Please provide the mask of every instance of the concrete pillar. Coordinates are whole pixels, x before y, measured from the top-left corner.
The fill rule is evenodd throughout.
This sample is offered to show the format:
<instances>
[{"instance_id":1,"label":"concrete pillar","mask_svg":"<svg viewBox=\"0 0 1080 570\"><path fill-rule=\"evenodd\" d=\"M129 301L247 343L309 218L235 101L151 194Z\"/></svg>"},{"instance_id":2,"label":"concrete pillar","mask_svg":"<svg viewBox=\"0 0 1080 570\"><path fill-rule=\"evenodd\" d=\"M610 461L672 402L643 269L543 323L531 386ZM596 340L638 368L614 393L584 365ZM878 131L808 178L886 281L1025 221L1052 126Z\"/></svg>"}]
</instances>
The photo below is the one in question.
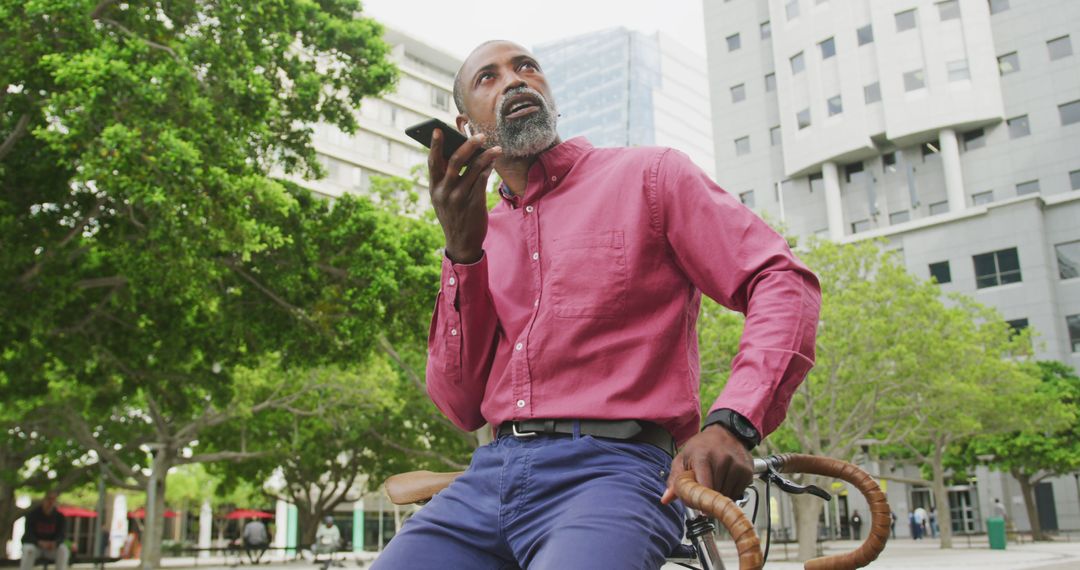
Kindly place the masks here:
<instances>
[{"instance_id":1,"label":"concrete pillar","mask_svg":"<svg viewBox=\"0 0 1080 570\"><path fill-rule=\"evenodd\" d=\"M835 162L827 162L822 165L822 174L824 186L827 213L829 236L832 241L840 241L844 236L844 223L839 181L838 167Z\"/></svg>"},{"instance_id":2,"label":"concrete pillar","mask_svg":"<svg viewBox=\"0 0 1080 570\"><path fill-rule=\"evenodd\" d=\"M286 548L288 545L288 509L289 505L285 501L277 500L275 507L274 531L273 546L276 548ZM287 559L286 552L283 550L276 551L281 559Z\"/></svg>"},{"instance_id":3,"label":"concrete pillar","mask_svg":"<svg viewBox=\"0 0 1080 570\"><path fill-rule=\"evenodd\" d=\"M118 494L114 500L109 535L110 539L109 546L109 557L119 557L125 544L129 532L127 514L127 505L126 496L122 494Z\"/></svg>"},{"instance_id":4,"label":"concrete pillar","mask_svg":"<svg viewBox=\"0 0 1080 570\"><path fill-rule=\"evenodd\" d=\"M362 497L353 504L353 537L352 541L354 554L364 550L364 501Z\"/></svg>"},{"instance_id":5,"label":"concrete pillar","mask_svg":"<svg viewBox=\"0 0 1080 570\"><path fill-rule=\"evenodd\" d=\"M954 213L962 211L965 207L965 198L962 171L959 154L959 145L956 133L953 129L942 129L939 134L939 141L945 179L949 211Z\"/></svg>"},{"instance_id":6,"label":"concrete pillar","mask_svg":"<svg viewBox=\"0 0 1080 570\"><path fill-rule=\"evenodd\" d=\"M213 517L211 505L209 500L205 500L200 508L199 521L199 527L197 547L201 549L206 549L212 547L212 533ZM208 558L210 553L207 551L203 551L199 553L199 558Z\"/></svg>"}]
</instances>

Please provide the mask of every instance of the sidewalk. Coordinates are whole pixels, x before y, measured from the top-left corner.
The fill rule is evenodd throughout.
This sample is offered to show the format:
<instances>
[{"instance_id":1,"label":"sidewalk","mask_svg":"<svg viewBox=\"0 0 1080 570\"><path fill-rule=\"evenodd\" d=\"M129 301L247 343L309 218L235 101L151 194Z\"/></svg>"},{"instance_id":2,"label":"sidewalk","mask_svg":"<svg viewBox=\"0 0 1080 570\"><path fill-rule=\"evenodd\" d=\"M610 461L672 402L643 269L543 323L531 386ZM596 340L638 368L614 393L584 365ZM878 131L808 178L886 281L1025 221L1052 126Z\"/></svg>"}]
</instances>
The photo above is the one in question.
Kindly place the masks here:
<instances>
[{"instance_id":1,"label":"sidewalk","mask_svg":"<svg viewBox=\"0 0 1080 570\"><path fill-rule=\"evenodd\" d=\"M941 550L937 540L930 539L916 542L909 539L897 539L890 541L882 555L868 568L876 570L909 570L915 568L922 570L1080 570L1080 542L1028 543L1020 545L1009 543L1005 551L989 550L985 541L973 540L969 548L966 539L960 538L951 550ZM235 558L227 560L217 557L196 560L191 557L163 559L164 568L197 568L201 570L230 570L236 568L278 570L282 569L313 570L322 567L307 560L287 560L273 559L269 564L233 566ZM766 570L801 570L803 566L794 560L796 549L794 544L788 545L787 551L791 561L785 561L783 545L773 544ZM340 554L345 569L368 568L377 553ZM836 554L854 549L857 543L850 541L832 541L825 544L825 555ZM722 554L729 570L737 570L733 549L724 549ZM107 568L138 568L137 560L125 560L107 566ZM668 564L662 570L679 570L680 566Z\"/></svg>"}]
</instances>

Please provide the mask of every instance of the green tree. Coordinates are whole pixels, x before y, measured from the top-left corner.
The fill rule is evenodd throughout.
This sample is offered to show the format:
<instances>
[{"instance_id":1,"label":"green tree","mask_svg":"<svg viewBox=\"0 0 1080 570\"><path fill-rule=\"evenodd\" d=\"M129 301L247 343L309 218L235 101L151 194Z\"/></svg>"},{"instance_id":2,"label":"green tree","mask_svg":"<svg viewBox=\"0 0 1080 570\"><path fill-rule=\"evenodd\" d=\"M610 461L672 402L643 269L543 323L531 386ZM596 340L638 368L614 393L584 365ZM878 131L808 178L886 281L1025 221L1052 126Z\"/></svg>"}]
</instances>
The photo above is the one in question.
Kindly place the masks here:
<instances>
[{"instance_id":1,"label":"green tree","mask_svg":"<svg viewBox=\"0 0 1080 570\"><path fill-rule=\"evenodd\" d=\"M271 250L278 254L307 245L294 231L313 215L333 217L266 174L276 168L301 177L321 174L310 143L312 123L329 122L351 132L361 98L390 89L396 76L378 25L357 15L360 3L348 0L231 4L178 3L148 4L77 0L26 2L2 0L0 8L0 214L0 347L0 396L5 400L49 393L65 405L71 431L126 484L145 483L151 497L143 566L157 566L165 474L172 465L195 461L241 458L244 453L226 450L185 456L201 430L248 413L285 405L302 390L255 402L231 377L234 369L280 349L292 363L372 345L360 323L376 315L394 325L395 282L369 283L373 292L353 289L351 320L321 312L316 300L332 297L325 281L337 267L294 269L284 290L265 289L253 256ZM356 332L331 342L267 308L287 299L311 322ZM355 257L377 265L385 256L376 249L391 245L389 256L401 261L432 253L428 250L403 254L392 246L428 246L408 235L394 235L387 245L375 239ZM141 450L144 460L131 464L101 440L109 433L124 433L127 450ZM386 220L367 206L346 204L337 218L360 217L376 227ZM401 268L388 263L386 275ZM323 250L314 257L336 257Z\"/></svg>"},{"instance_id":2,"label":"green tree","mask_svg":"<svg viewBox=\"0 0 1080 570\"><path fill-rule=\"evenodd\" d=\"M1050 477L1063 475L1080 469L1080 417L1076 414L1080 406L1080 379L1071 367L1056 361L1040 361L1024 370L1040 380L1035 390L1049 400L1058 402L1065 407L1066 424L1058 429L1040 429L1036 427L999 435L978 435L969 443L970 457L990 457L989 464L1007 471L1019 482L1035 540L1049 540L1042 530L1033 488L1040 482Z\"/></svg>"}]
</instances>

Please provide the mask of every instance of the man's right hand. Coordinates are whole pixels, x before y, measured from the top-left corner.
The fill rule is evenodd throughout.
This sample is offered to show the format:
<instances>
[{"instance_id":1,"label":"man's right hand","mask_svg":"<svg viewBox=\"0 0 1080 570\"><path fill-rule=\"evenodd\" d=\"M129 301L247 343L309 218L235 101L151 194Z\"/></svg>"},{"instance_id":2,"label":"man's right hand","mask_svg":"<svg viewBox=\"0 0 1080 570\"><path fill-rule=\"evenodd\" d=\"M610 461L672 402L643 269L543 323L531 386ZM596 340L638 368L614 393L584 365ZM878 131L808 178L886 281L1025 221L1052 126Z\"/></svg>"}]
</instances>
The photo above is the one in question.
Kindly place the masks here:
<instances>
[{"instance_id":1,"label":"man's right hand","mask_svg":"<svg viewBox=\"0 0 1080 570\"><path fill-rule=\"evenodd\" d=\"M501 147L494 147L474 156L482 147L485 135L479 134L469 138L451 157L448 161L443 158L442 150L443 138L441 130L434 129L428 160L431 201L444 232L447 258L456 263L473 263L481 259L483 243L487 229L486 185L495 161L501 154Z\"/></svg>"}]
</instances>

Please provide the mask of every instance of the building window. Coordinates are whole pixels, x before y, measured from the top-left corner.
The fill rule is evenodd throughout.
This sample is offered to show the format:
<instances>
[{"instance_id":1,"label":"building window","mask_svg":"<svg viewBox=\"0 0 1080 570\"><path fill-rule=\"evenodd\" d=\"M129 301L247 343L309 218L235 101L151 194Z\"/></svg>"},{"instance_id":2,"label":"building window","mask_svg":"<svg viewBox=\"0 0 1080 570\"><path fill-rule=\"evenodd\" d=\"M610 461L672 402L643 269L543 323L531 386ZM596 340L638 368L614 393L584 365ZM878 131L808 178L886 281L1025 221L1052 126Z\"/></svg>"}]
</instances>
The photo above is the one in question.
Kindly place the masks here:
<instances>
[{"instance_id":1,"label":"building window","mask_svg":"<svg viewBox=\"0 0 1080 570\"><path fill-rule=\"evenodd\" d=\"M744 84L740 84L733 86L730 90L731 92L732 102L735 103L745 100L746 96Z\"/></svg>"},{"instance_id":2,"label":"building window","mask_svg":"<svg viewBox=\"0 0 1080 570\"><path fill-rule=\"evenodd\" d=\"M1027 318L1021 318L1019 319L1009 320L1005 322L1011 328L1010 335L1012 337L1016 337L1023 333L1023 331L1029 327L1029 322Z\"/></svg>"},{"instance_id":3,"label":"building window","mask_svg":"<svg viewBox=\"0 0 1080 570\"><path fill-rule=\"evenodd\" d=\"M807 108L802 110L797 113L797 125L800 130L809 127L811 124L810 110L811 109Z\"/></svg>"},{"instance_id":4,"label":"building window","mask_svg":"<svg viewBox=\"0 0 1080 570\"><path fill-rule=\"evenodd\" d=\"M929 264L930 277L938 284L951 283L951 275L950 266L948 261L943 261L941 262L933 263Z\"/></svg>"},{"instance_id":5,"label":"building window","mask_svg":"<svg viewBox=\"0 0 1080 570\"><path fill-rule=\"evenodd\" d=\"M739 194L739 198L742 204L743 204L749 208L755 208L755 200L754 191L750 190Z\"/></svg>"},{"instance_id":6,"label":"building window","mask_svg":"<svg viewBox=\"0 0 1080 570\"><path fill-rule=\"evenodd\" d=\"M929 204L929 215L936 215L948 213L949 209L947 201L938 202Z\"/></svg>"},{"instance_id":7,"label":"building window","mask_svg":"<svg viewBox=\"0 0 1080 570\"><path fill-rule=\"evenodd\" d=\"M909 92L925 88L924 70L920 69L904 73L903 77L905 90Z\"/></svg>"},{"instance_id":8,"label":"building window","mask_svg":"<svg viewBox=\"0 0 1080 570\"><path fill-rule=\"evenodd\" d=\"M870 220L859 220L851 223L851 229L853 234L855 234L867 231L871 229Z\"/></svg>"},{"instance_id":9,"label":"building window","mask_svg":"<svg viewBox=\"0 0 1080 570\"><path fill-rule=\"evenodd\" d=\"M1080 122L1080 100L1075 101L1059 105L1059 110L1061 121L1063 126Z\"/></svg>"},{"instance_id":10,"label":"building window","mask_svg":"<svg viewBox=\"0 0 1080 570\"><path fill-rule=\"evenodd\" d=\"M842 100L840 94L832 97L827 100L828 115L833 116L839 114L843 112Z\"/></svg>"},{"instance_id":11,"label":"building window","mask_svg":"<svg viewBox=\"0 0 1080 570\"><path fill-rule=\"evenodd\" d=\"M861 162L850 163L845 166L845 179L847 183L851 183L854 176L860 173L864 172L864 164L860 161Z\"/></svg>"},{"instance_id":12,"label":"building window","mask_svg":"<svg viewBox=\"0 0 1080 570\"><path fill-rule=\"evenodd\" d=\"M436 88L432 88L432 105L437 108L446 111L450 110L449 109L450 96L448 92Z\"/></svg>"},{"instance_id":13,"label":"building window","mask_svg":"<svg viewBox=\"0 0 1080 570\"><path fill-rule=\"evenodd\" d=\"M936 4L939 10L939 14L941 21L945 21L960 18L960 8L957 0L945 0Z\"/></svg>"},{"instance_id":14,"label":"building window","mask_svg":"<svg viewBox=\"0 0 1080 570\"><path fill-rule=\"evenodd\" d=\"M981 128L966 132L962 136L964 150L969 151L984 147L986 143L985 130Z\"/></svg>"},{"instance_id":15,"label":"building window","mask_svg":"<svg viewBox=\"0 0 1080 570\"><path fill-rule=\"evenodd\" d=\"M857 38L859 47L873 42L874 40L872 25L868 24L857 29Z\"/></svg>"},{"instance_id":16,"label":"building window","mask_svg":"<svg viewBox=\"0 0 1080 570\"><path fill-rule=\"evenodd\" d=\"M1027 114L1006 120L1010 137L1010 138L1014 139L1026 136L1030 134L1030 126Z\"/></svg>"},{"instance_id":17,"label":"building window","mask_svg":"<svg viewBox=\"0 0 1080 570\"><path fill-rule=\"evenodd\" d=\"M741 48L741 44L740 33L735 34L731 35L726 38L727 45L729 52L735 51Z\"/></svg>"},{"instance_id":18,"label":"building window","mask_svg":"<svg viewBox=\"0 0 1080 570\"><path fill-rule=\"evenodd\" d=\"M1059 271L1059 277L1062 279L1070 279L1080 277L1080 240L1055 245L1055 249Z\"/></svg>"},{"instance_id":19,"label":"building window","mask_svg":"<svg viewBox=\"0 0 1080 570\"><path fill-rule=\"evenodd\" d=\"M973 256L976 280L976 284L978 289L1018 282L1022 280L1018 257L1018 253L1016 248L1002 250Z\"/></svg>"},{"instance_id":20,"label":"building window","mask_svg":"<svg viewBox=\"0 0 1080 570\"><path fill-rule=\"evenodd\" d=\"M1018 183L1016 186L1017 195L1020 196L1040 192L1039 181L1037 180Z\"/></svg>"},{"instance_id":21,"label":"building window","mask_svg":"<svg viewBox=\"0 0 1080 570\"><path fill-rule=\"evenodd\" d=\"M744 136L734 140L736 155L739 156L744 155L750 153L750 140L748 136Z\"/></svg>"},{"instance_id":22,"label":"building window","mask_svg":"<svg viewBox=\"0 0 1080 570\"><path fill-rule=\"evenodd\" d=\"M1080 190L1080 170L1076 170L1069 173L1070 181L1070 186L1072 190Z\"/></svg>"},{"instance_id":23,"label":"building window","mask_svg":"<svg viewBox=\"0 0 1080 570\"><path fill-rule=\"evenodd\" d=\"M1072 55L1072 49L1070 36L1066 35L1061 37L1050 40L1047 43L1049 53L1049 57L1051 61L1059 59Z\"/></svg>"},{"instance_id":24,"label":"building window","mask_svg":"<svg viewBox=\"0 0 1080 570\"><path fill-rule=\"evenodd\" d=\"M947 62L948 79L950 82L961 81L970 79L970 74L967 60L965 59Z\"/></svg>"},{"instance_id":25,"label":"building window","mask_svg":"<svg viewBox=\"0 0 1080 570\"><path fill-rule=\"evenodd\" d=\"M770 73L765 76L765 88L766 92L772 92L776 90L776 82L775 73Z\"/></svg>"},{"instance_id":26,"label":"building window","mask_svg":"<svg viewBox=\"0 0 1080 570\"><path fill-rule=\"evenodd\" d=\"M909 210L901 210L903 211L893 212L889 214L889 221L890 225L898 224L909 221L911 218Z\"/></svg>"},{"instance_id":27,"label":"building window","mask_svg":"<svg viewBox=\"0 0 1080 570\"><path fill-rule=\"evenodd\" d=\"M789 21L795 19L799 16L799 0L787 0L785 7L786 12L786 16Z\"/></svg>"},{"instance_id":28,"label":"building window","mask_svg":"<svg viewBox=\"0 0 1080 570\"><path fill-rule=\"evenodd\" d=\"M934 140L927 142L920 146L921 150L923 161L924 163L928 157L932 157L938 154L940 146L938 140Z\"/></svg>"},{"instance_id":29,"label":"building window","mask_svg":"<svg viewBox=\"0 0 1080 570\"><path fill-rule=\"evenodd\" d=\"M1009 9L1009 0L989 0L990 13L995 14Z\"/></svg>"},{"instance_id":30,"label":"building window","mask_svg":"<svg viewBox=\"0 0 1080 570\"><path fill-rule=\"evenodd\" d=\"M793 76L800 73L805 70L805 64L803 52L799 52L791 57L790 62Z\"/></svg>"},{"instance_id":31,"label":"building window","mask_svg":"<svg viewBox=\"0 0 1080 570\"><path fill-rule=\"evenodd\" d=\"M875 82L864 87L864 95L865 103L869 104L881 101L881 94L879 82Z\"/></svg>"},{"instance_id":32,"label":"building window","mask_svg":"<svg viewBox=\"0 0 1080 570\"><path fill-rule=\"evenodd\" d=\"M977 206L991 203L994 201L993 190L989 190L982 192L976 193L972 195L972 202L974 206Z\"/></svg>"},{"instance_id":33,"label":"building window","mask_svg":"<svg viewBox=\"0 0 1080 570\"><path fill-rule=\"evenodd\" d=\"M834 39L831 37L823 41L818 44L820 49L821 55L823 60L825 60L835 56L836 52Z\"/></svg>"},{"instance_id":34,"label":"building window","mask_svg":"<svg viewBox=\"0 0 1080 570\"><path fill-rule=\"evenodd\" d=\"M771 146L777 146L781 144L781 126L775 126L770 129L770 140Z\"/></svg>"},{"instance_id":35,"label":"building window","mask_svg":"<svg viewBox=\"0 0 1080 570\"><path fill-rule=\"evenodd\" d=\"M897 32L901 32L915 28L917 24L916 19L916 9L912 9L901 12L895 14L895 19Z\"/></svg>"},{"instance_id":36,"label":"building window","mask_svg":"<svg viewBox=\"0 0 1080 570\"><path fill-rule=\"evenodd\" d=\"M820 191L824 189L823 176L821 173L815 173L808 176L809 185L809 189L810 193L814 193L816 191Z\"/></svg>"},{"instance_id":37,"label":"building window","mask_svg":"<svg viewBox=\"0 0 1080 570\"><path fill-rule=\"evenodd\" d=\"M1002 76L1019 71L1020 69L1020 64L1017 52L1012 52L999 56L998 59L999 71Z\"/></svg>"},{"instance_id":38,"label":"building window","mask_svg":"<svg viewBox=\"0 0 1080 570\"><path fill-rule=\"evenodd\" d=\"M890 152L882 155L882 167L884 172L891 173L896 172L896 152Z\"/></svg>"},{"instance_id":39,"label":"building window","mask_svg":"<svg viewBox=\"0 0 1080 570\"><path fill-rule=\"evenodd\" d=\"M1071 348L1071 352L1075 353L1080 352L1080 314L1066 316L1066 322L1069 333Z\"/></svg>"},{"instance_id":40,"label":"building window","mask_svg":"<svg viewBox=\"0 0 1080 570\"><path fill-rule=\"evenodd\" d=\"M771 25L770 21L765 21L760 24L760 36L762 40L771 38Z\"/></svg>"}]
</instances>

